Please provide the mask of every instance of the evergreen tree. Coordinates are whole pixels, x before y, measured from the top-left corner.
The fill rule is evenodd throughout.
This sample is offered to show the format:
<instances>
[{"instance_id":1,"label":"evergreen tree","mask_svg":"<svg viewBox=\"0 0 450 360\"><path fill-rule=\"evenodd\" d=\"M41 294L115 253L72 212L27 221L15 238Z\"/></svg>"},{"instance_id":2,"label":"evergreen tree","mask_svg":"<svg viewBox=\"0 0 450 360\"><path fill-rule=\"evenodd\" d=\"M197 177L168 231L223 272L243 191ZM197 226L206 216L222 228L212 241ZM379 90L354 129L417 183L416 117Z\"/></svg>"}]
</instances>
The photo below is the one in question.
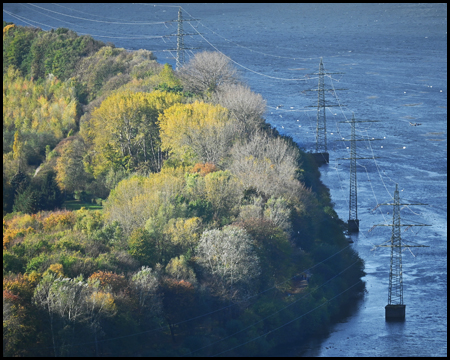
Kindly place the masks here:
<instances>
[{"instance_id":1,"label":"evergreen tree","mask_svg":"<svg viewBox=\"0 0 450 360\"><path fill-rule=\"evenodd\" d=\"M56 176L53 171L49 171L45 176L43 180L40 188L38 205L41 210L52 210L61 206L64 200L63 195L58 186L56 180Z\"/></svg>"},{"instance_id":2,"label":"evergreen tree","mask_svg":"<svg viewBox=\"0 0 450 360\"><path fill-rule=\"evenodd\" d=\"M38 210L38 204L39 200L38 195L33 189L32 186L28 186L24 191L16 193L14 201L13 210L14 212L31 213L36 213Z\"/></svg>"}]
</instances>

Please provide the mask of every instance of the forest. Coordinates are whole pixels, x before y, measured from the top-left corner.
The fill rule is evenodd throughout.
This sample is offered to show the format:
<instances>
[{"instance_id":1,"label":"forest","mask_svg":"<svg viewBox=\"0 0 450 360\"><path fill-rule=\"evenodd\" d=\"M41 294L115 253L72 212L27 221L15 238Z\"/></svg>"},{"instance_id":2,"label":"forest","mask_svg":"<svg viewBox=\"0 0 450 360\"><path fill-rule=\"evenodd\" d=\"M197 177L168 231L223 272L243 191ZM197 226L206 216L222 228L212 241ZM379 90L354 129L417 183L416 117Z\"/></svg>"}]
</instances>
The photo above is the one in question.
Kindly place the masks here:
<instances>
[{"instance_id":1,"label":"forest","mask_svg":"<svg viewBox=\"0 0 450 360\"><path fill-rule=\"evenodd\" d=\"M222 53L201 51L176 72L169 64L160 64L152 51L141 50L130 52L63 28L47 31L3 22L3 356L253 356L278 354L288 344L302 344L315 335L326 333L331 323L364 292L364 264L342 233L347 228L335 213L328 189L322 184L315 160L264 120L265 100L240 80L239 73Z\"/></svg>"}]
</instances>

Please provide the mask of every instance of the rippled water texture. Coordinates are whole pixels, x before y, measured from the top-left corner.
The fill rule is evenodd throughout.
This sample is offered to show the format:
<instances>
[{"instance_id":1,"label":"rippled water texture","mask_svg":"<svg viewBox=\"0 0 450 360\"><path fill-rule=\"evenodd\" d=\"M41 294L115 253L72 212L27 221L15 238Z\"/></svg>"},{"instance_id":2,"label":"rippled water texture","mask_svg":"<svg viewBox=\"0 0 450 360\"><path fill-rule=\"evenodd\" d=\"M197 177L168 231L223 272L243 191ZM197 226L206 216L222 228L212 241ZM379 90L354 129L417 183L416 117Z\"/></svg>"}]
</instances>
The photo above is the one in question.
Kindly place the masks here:
<instances>
[{"instance_id":1,"label":"rippled water texture","mask_svg":"<svg viewBox=\"0 0 450 360\"><path fill-rule=\"evenodd\" d=\"M326 71L346 73L325 77L326 88L347 88L337 93L343 108L331 107L326 112L330 164L321 167L322 179L330 189L337 213L346 221L348 216L349 161L335 159L348 156L345 142L333 141L350 135L350 126L339 122L350 118L353 111L357 120L377 120L381 122L357 124L357 135L384 140L358 143L359 157L378 156L378 160L358 160L358 215L362 232L354 238L354 246L366 263L366 282L368 293L350 317L335 326L330 336L313 345L307 355L326 356L443 356L447 354L447 29L447 4L181 4L186 11L200 21L184 22L185 33L196 33L190 22L202 35L185 37L185 46L211 50L218 49L234 60L243 78L255 92L261 93L268 103L267 120L282 133L292 136L306 150L314 149L316 112L306 106L317 105L317 93L302 91L317 87L317 80L313 74L308 81L290 81L278 79L305 78L305 74L316 72L322 56ZM177 18L177 8L134 4L62 4L81 13L48 4L42 7L80 18L66 17L27 5L4 4L4 9L45 25L68 27L81 33L120 37L174 34L177 30L175 23L139 26L114 24L113 22L171 20ZM368 233L373 225L392 222L392 207L383 206L372 212L378 203L389 202L395 187L398 182L402 201L430 204L426 206L412 206L402 210L402 223L428 223L431 227L414 227L402 233L402 239L431 247L411 249L415 256L406 250L403 257L404 299L406 306L406 321L402 323L385 323L384 307L387 303L389 260L389 249L383 247L371 252L372 247L390 239L390 227L379 227ZM124 39L95 37L129 49L161 50L176 48L176 39ZM169 52L157 52L159 61L176 65ZM327 93L327 104L338 104L331 91ZM79 17L108 21L101 23L85 21ZM73 24L59 22L41 12ZM4 21L16 20L4 14ZM410 122L423 124L411 127Z\"/></svg>"}]
</instances>

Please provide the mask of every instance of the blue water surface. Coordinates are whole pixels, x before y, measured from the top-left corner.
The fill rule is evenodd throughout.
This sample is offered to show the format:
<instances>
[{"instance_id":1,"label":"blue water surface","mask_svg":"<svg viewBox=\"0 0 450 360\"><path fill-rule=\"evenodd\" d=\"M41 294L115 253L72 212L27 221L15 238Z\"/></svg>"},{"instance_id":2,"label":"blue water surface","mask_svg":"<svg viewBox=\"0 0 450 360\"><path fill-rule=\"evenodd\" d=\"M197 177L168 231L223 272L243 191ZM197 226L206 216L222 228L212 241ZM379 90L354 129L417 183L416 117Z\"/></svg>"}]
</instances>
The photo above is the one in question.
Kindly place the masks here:
<instances>
[{"instance_id":1,"label":"blue water surface","mask_svg":"<svg viewBox=\"0 0 450 360\"><path fill-rule=\"evenodd\" d=\"M349 120L354 112L356 120L376 120L380 122L357 124L357 135L365 139L382 139L358 142L359 157L378 157L370 160L358 160L358 216L362 230L354 238L354 247L365 261L367 274L364 278L368 292L353 313L343 322L336 325L329 336L307 345L309 349L306 355L321 356L447 356L447 4L183 4L184 17L183 29L188 35L184 37L185 46L194 49L186 50L187 59L199 50L221 51L230 58L239 70L242 80L267 100L266 120L282 133L290 136L307 151L315 149L316 109L306 107L317 105L317 93L304 90L317 88L317 75L307 75L317 72L321 56L327 72L340 73L325 77L326 89L347 89L327 92L327 105L347 105L328 108L326 114L330 164L321 167L322 180L330 189L337 213L345 221L348 217L349 161L336 159L348 156L347 142L337 140L350 137L350 125L339 122ZM3 19L23 25L35 25L47 30L53 27L66 27L78 32L92 34L94 38L131 50L143 48L154 51L161 63L167 62L175 68L174 51L162 51L176 48L176 37L153 38L177 33L178 4L16 4L3 4ZM389 224L392 220L392 206L380 206L374 211L378 203L391 202L396 182L399 186L401 199L406 203L424 203L428 206L403 206L401 222L414 224L427 223L431 227L413 227L401 233L405 242L422 244L430 247L405 249L403 260L404 299L406 306L406 322L393 324L384 322L384 307L387 303L389 249L373 247L390 239L390 227L378 227L371 231L374 224ZM295 356L298 349L286 349L287 354Z\"/></svg>"}]
</instances>

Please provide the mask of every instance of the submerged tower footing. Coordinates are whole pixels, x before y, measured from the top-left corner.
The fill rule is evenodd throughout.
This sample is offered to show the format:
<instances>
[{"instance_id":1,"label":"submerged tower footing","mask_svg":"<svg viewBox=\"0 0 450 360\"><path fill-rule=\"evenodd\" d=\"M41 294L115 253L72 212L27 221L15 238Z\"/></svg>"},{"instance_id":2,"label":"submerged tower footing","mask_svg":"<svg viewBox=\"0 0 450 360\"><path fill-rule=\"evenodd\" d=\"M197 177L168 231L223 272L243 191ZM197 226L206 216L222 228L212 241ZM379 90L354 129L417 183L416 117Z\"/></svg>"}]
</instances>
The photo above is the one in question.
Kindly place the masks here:
<instances>
[{"instance_id":1,"label":"submerged tower footing","mask_svg":"<svg viewBox=\"0 0 450 360\"><path fill-rule=\"evenodd\" d=\"M405 320L405 311L406 305L402 304L400 305L386 305L385 308L385 320L388 321L401 321Z\"/></svg>"},{"instance_id":2,"label":"submerged tower footing","mask_svg":"<svg viewBox=\"0 0 450 360\"><path fill-rule=\"evenodd\" d=\"M351 233L355 233L359 232L359 219L351 220L349 218L348 223L348 232Z\"/></svg>"}]
</instances>

